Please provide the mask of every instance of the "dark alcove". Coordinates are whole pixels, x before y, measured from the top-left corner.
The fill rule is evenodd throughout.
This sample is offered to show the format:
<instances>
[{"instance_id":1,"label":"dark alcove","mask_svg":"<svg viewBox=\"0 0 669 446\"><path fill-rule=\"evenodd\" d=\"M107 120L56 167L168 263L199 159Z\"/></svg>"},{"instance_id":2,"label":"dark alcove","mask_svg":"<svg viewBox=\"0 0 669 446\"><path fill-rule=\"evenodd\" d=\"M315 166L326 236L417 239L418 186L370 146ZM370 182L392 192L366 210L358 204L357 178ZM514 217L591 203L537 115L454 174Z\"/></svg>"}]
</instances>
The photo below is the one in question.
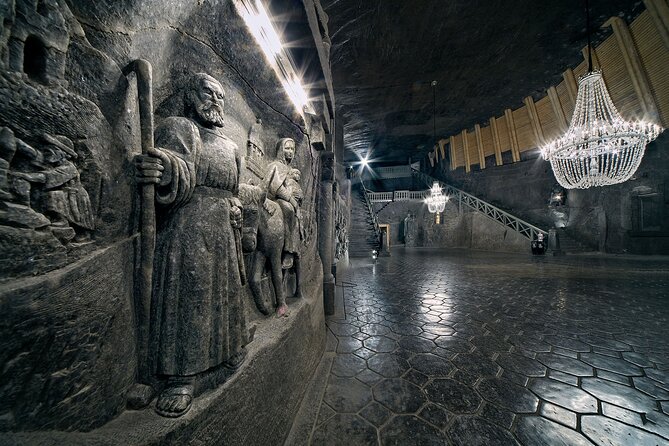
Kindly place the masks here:
<instances>
[{"instance_id":1,"label":"dark alcove","mask_svg":"<svg viewBox=\"0 0 669 446\"><path fill-rule=\"evenodd\" d=\"M24 59L23 70L28 76L32 80L42 83L46 83L47 50L45 44L40 38L33 35L31 35L25 40L24 53Z\"/></svg>"}]
</instances>

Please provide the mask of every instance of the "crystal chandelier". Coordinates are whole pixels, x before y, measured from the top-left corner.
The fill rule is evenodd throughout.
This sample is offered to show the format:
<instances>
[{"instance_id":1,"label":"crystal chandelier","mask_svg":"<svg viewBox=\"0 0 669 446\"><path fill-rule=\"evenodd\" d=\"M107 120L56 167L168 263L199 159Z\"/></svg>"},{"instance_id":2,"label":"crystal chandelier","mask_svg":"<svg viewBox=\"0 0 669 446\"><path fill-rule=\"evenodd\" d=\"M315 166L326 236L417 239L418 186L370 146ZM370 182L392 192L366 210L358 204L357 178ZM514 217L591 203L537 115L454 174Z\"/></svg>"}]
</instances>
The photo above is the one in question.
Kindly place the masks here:
<instances>
[{"instance_id":1,"label":"crystal chandelier","mask_svg":"<svg viewBox=\"0 0 669 446\"><path fill-rule=\"evenodd\" d=\"M575 108L569 128L563 136L541 148L542 156L549 161L558 182L562 187L569 189L585 189L591 187L621 183L630 179L640 165L647 144L658 136L662 129L654 124L641 121L631 122L623 119L613 103L606 88L601 71L593 71L592 66L589 17L589 9L586 2L588 29L588 73L580 78Z\"/></svg>"},{"instance_id":2,"label":"crystal chandelier","mask_svg":"<svg viewBox=\"0 0 669 446\"><path fill-rule=\"evenodd\" d=\"M441 213L444 211L446 203L449 201L449 196L443 195L439 183L435 181L432 186L430 190L430 195L425 199L425 203L428 205L428 209L430 213Z\"/></svg>"}]
</instances>

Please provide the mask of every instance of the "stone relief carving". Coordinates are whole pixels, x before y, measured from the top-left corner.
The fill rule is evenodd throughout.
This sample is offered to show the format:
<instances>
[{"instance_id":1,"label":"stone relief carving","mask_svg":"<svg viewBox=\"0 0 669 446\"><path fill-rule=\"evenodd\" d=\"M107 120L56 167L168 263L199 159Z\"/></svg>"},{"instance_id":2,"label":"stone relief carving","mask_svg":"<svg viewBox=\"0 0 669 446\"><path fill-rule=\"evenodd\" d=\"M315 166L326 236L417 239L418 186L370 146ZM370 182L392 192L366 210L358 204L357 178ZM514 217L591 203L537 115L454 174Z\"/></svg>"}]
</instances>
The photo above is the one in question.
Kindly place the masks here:
<instances>
[{"instance_id":1,"label":"stone relief carving","mask_svg":"<svg viewBox=\"0 0 669 446\"><path fill-rule=\"evenodd\" d=\"M336 180L333 185L333 194L335 202L335 259L339 260L345 257L348 251L348 215L346 203L339 193L339 184Z\"/></svg>"},{"instance_id":2,"label":"stone relief carving","mask_svg":"<svg viewBox=\"0 0 669 446\"><path fill-rule=\"evenodd\" d=\"M10 128L0 127L0 231L7 240L23 239L25 243L41 245L40 250L59 250L53 239L49 241L52 236L63 246L90 241L92 232L95 228L95 216L88 193L81 183L79 169L75 163L79 157L71 140L65 136L44 134L31 145L16 137ZM21 255L17 250L7 245L6 254L11 258L12 254Z\"/></svg>"},{"instance_id":3,"label":"stone relief carving","mask_svg":"<svg viewBox=\"0 0 669 446\"><path fill-rule=\"evenodd\" d=\"M249 134L247 145L246 164L247 169L251 171L255 176L261 180L264 178L267 162L265 156L264 144L262 138L262 120L258 117L255 122L251 127Z\"/></svg>"},{"instance_id":4,"label":"stone relief carving","mask_svg":"<svg viewBox=\"0 0 669 446\"><path fill-rule=\"evenodd\" d=\"M416 232L415 217L409 212L405 218L404 217L403 223L403 227L404 241L406 246L414 246L416 242Z\"/></svg>"},{"instance_id":5,"label":"stone relief carving","mask_svg":"<svg viewBox=\"0 0 669 446\"><path fill-rule=\"evenodd\" d=\"M12 375L0 396L7 404L0 408L0 431L28 429L91 430L119 415L129 400L127 389L141 373L135 357L150 358L154 388L159 394L155 411L166 417L183 416L201 391L216 385L240 365L253 330L247 330L244 297L258 282L243 290L245 270L241 252L247 250L257 264L264 255L261 276L278 264L277 314L286 314L285 285L291 262L297 278L296 296L300 296L300 249L307 253L300 206L304 197L300 172L284 153L279 157L289 169L276 168L289 205L297 202L288 230L276 190L272 200L267 198L267 158L261 119L254 123L248 136L247 168L256 176L258 220L255 224L239 200L245 193L238 190L242 155L235 144L243 139L235 127L224 135L222 87L216 80L200 73L186 88L186 112L164 120L155 132L156 149L148 156L138 158L139 169L131 163L140 134L134 91L118 67L124 56L108 57L109 46L99 45L102 31L83 31L64 0L12 0L0 3L0 19L5 25L0 36L0 247L0 272L6 286L1 297L14 308L11 286L15 278L31 275L50 285L42 290L25 290L20 308L3 318L3 338L17 319L24 325L2 345L8 364L5 377ZM138 355L134 331L137 315L132 296L139 269L134 244L138 242L139 198L132 178L136 174L141 182L155 183L157 236L151 291L150 354ZM246 122L248 106L243 100L235 119ZM110 78L110 86L90 87L104 75ZM285 233L298 240L286 252ZM39 266L32 269L17 261L18 255ZM304 188L310 198L314 189L309 177ZM242 214L245 226L257 229L242 233ZM160 59L153 67L167 71ZM312 216L308 200L305 215ZM153 392L143 398L151 403ZM104 282L99 276L115 278Z\"/></svg>"},{"instance_id":6,"label":"stone relief carving","mask_svg":"<svg viewBox=\"0 0 669 446\"><path fill-rule=\"evenodd\" d=\"M151 316L150 348L154 372L167 380L156 404L156 411L162 416L177 417L188 412L194 397L194 382L197 375L220 366L235 368L242 362L249 339L241 290L244 276L244 266L241 249L242 210L238 195L241 156L236 145L220 131L224 123L223 106L223 87L214 77L202 73L194 75L185 91L185 116L168 118L155 131L156 148L150 156L138 156L139 181L156 183L156 201L158 205L158 223Z\"/></svg>"},{"instance_id":7,"label":"stone relief carving","mask_svg":"<svg viewBox=\"0 0 669 446\"><path fill-rule=\"evenodd\" d=\"M288 311L284 287L287 272L292 269L295 273L296 283L295 297L301 297L300 268L300 242L306 238L300 210L304 195L300 184L301 172L291 166L295 151L295 141L290 138L283 138L277 144L277 159L269 163L266 173L261 177L265 179L262 188L249 185L240 185L240 195L244 204L244 217L245 245L247 252L252 252L252 257L249 278L249 284L259 311L266 315L271 312L266 303L270 301L269 296L264 296L261 284L262 278L266 273L270 275L276 303L275 310L277 316L286 316ZM258 150L256 145L252 150Z\"/></svg>"}]
</instances>

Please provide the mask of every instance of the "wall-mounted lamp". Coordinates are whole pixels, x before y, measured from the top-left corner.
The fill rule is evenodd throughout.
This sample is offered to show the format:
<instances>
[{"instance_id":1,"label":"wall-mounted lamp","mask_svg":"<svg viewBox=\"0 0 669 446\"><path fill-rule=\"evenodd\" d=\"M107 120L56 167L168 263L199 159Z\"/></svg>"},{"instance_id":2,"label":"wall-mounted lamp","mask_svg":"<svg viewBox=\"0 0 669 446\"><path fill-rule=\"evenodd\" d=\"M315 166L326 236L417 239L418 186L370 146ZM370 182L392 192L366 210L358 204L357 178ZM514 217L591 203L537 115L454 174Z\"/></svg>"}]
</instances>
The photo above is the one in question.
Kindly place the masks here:
<instances>
[{"instance_id":1,"label":"wall-mounted lamp","mask_svg":"<svg viewBox=\"0 0 669 446\"><path fill-rule=\"evenodd\" d=\"M295 67L278 34L275 30L261 0L233 0L238 12L261 48L267 60L274 70L288 96L299 113L303 115L303 113L316 114L309 101L308 96L295 69Z\"/></svg>"}]
</instances>

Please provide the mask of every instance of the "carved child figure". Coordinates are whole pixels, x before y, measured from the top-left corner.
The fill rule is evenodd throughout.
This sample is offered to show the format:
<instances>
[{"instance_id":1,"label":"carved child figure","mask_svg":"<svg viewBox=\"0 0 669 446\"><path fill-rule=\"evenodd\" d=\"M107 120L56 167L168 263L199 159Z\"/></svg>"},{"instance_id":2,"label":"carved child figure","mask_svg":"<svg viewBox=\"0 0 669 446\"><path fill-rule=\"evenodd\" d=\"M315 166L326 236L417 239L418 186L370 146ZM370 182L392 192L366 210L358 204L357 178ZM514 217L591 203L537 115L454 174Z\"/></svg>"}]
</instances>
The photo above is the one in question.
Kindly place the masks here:
<instances>
[{"instance_id":1,"label":"carved child figure","mask_svg":"<svg viewBox=\"0 0 669 446\"><path fill-rule=\"evenodd\" d=\"M300 205L295 195L302 195L295 177L299 179L299 170L295 169L290 166L295 154L295 141L290 138L282 138L278 143L276 152L277 160L270 163L265 177L268 191L268 198L275 201L280 207L283 214L284 226L283 269L292 268L294 256L298 254L299 240L299 225L297 218ZM295 184L299 190L296 191Z\"/></svg>"}]
</instances>

